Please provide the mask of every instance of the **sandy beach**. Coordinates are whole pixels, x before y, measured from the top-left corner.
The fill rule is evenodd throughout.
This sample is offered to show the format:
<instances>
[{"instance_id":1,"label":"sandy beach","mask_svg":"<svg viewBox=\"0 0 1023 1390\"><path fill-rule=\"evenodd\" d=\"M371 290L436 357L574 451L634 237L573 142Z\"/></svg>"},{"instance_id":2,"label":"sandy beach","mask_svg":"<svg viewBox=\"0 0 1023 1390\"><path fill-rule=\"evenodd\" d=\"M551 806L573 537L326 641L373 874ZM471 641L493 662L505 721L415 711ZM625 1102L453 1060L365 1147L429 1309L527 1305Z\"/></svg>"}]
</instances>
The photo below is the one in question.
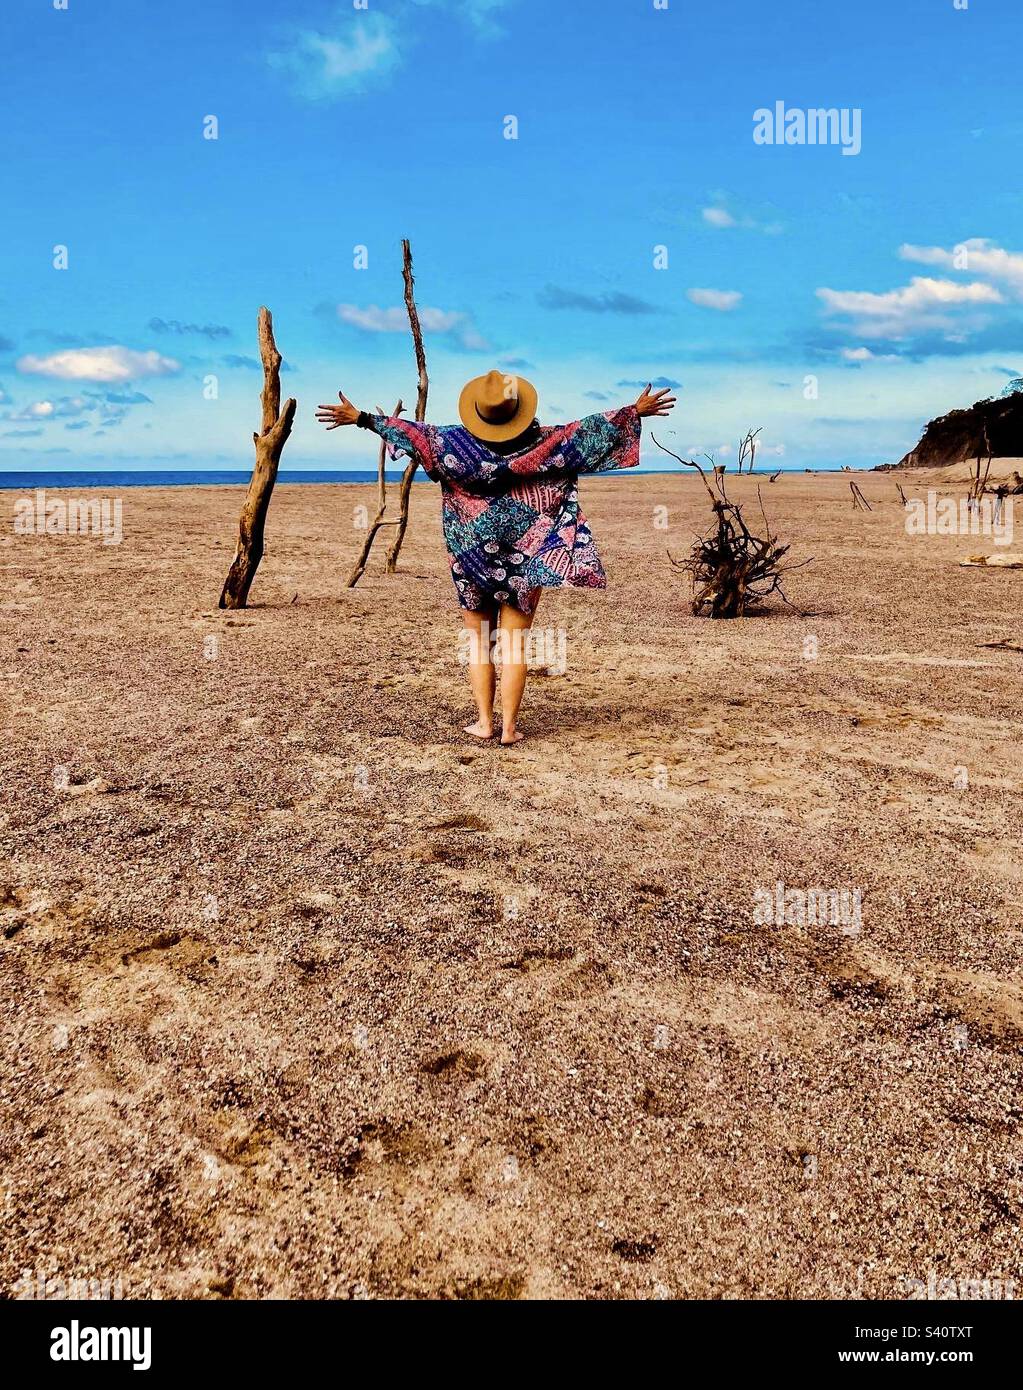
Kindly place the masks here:
<instances>
[{"instance_id":1,"label":"sandy beach","mask_svg":"<svg viewBox=\"0 0 1023 1390\"><path fill-rule=\"evenodd\" d=\"M122 540L13 534L13 493L2 493L0 620L3 804L0 813L0 969L3 1000L0 1291L29 1280L107 1279L132 1298L908 1298L943 1280L1023 1284L1020 1050L1023 1030L1020 690L1022 647L1023 571L959 568L961 558L995 546L961 536L908 536L893 475L855 475L873 511L852 510L848 475L791 475L761 485L768 516L799 562L786 591L806 618L780 604L734 623L692 617L686 579L669 564L708 523L706 495L690 475L584 480L582 495L611 579L608 592L545 594L536 626L566 658L527 686L521 747L478 746L460 731L473 712L457 654L457 617L432 487L418 487L399 574L386 577L379 551L357 590L343 588L361 541L352 510L375 502L372 486L279 486L272 502L267 551L246 612L217 611L243 492L235 487L125 490ZM757 920L787 890L845 894L855 921ZM947 481L896 474L909 496ZM734 480L730 491L755 506L756 483Z\"/></svg>"}]
</instances>

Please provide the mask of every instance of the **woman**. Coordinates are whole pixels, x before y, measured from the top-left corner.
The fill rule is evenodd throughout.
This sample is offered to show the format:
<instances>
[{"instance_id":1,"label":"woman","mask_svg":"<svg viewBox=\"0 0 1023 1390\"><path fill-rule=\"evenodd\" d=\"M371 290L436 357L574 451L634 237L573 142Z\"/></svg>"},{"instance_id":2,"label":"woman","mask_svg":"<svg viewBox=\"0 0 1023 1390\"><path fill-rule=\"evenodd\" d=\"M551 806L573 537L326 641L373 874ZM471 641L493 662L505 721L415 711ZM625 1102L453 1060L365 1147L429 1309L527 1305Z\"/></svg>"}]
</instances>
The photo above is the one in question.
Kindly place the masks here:
<instances>
[{"instance_id":1,"label":"woman","mask_svg":"<svg viewBox=\"0 0 1023 1390\"><path fill-rule=\"evenodd\" d=\"M666 415L676 403L666 388L653 393L648 385L635 404L557 427L541 427L536 418L537 391L527 380L493 371L466 384L458 404L462 426L440 427L360 412L340 391L341 406L320 405L316 418L330 429L353 424L370 430L420 463L430 478L441 483L443 529L458 599L470 636L469 679L480 717L464 731L483 741L493 737L496 678L491 645L500 640L502 663L501 698L501 745L515 744L524 736L516 726L526 678L525 643L542 587L606 588L606 576L578 499L577 475L633 467L639 463L640 418Z\"/></svg>"}]
</instances>

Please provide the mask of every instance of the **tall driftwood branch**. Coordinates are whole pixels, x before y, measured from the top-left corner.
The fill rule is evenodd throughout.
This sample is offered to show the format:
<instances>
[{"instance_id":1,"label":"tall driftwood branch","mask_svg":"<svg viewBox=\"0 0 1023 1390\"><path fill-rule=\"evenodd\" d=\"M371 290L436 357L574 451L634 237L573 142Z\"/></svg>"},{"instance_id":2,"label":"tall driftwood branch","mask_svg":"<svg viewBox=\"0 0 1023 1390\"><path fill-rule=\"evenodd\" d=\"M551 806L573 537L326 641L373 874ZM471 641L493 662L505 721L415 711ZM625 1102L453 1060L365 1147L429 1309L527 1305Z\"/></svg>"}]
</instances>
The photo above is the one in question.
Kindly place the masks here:
<instances>
[{"instance_id":1,"label":"tall driftwood branch","mask_svg":"<svg viewBox=\"0 0 1023 1390\"><path fill-rule=\"evenodd\" d=\"M219 607L232 609L245 608L250 589L264 552L265 521L283 449L291 433L297 402L290 397L281 411L280 370L282 359L275 342L271 312L263 306L259 312L258 325L259 343L264 372L261 431L253 434L256 459L239 522L239 537L235 555L220 595Z\"/></svg>"},{"instance_id":2,"label":"tall driftwood branch","mask_svg":"<svg viewBox=\"0 0 1023 1390\"><path fill-rule=\"evenodd\" d=\"M414 296L414 281L412 257L409 239L403 239L403 265L404 295L413 339L418 375L417 400L414 419L419 422L425 421L429 384L421 326ZM386 571L393 574L396 570L398 557L402 546L407 526L412 484L418 464L414 459L407 465L402 478L399 499L399 516L395 536L386 558Z\"/></svg>"},{"instance_id":3,"label":"tall driftwood branch","mask_svg":"<svg viewBox=\"0 0 1023 1390\"><path fill-rule=\"evenodd\" d=\"M395 520L385 521L386 504L386 461L388 445L381 437L378 458L378 510L368 530L364 546L347 582L348 589L354 587L364 572L375 537L382 526L396 524ZM403 402L399 398L394 411L394 418L399 417L403 410ZM383 414L382 408L378 406L378 413Z\"/></svg>"},{"instance_id":4,"label":"tall driftwood branch","mask_svg":"<svg viewBox=\"0 0 1023 1390\"><path fill-rule=\"evenodd\" d=\"M386 557L386 573L394 573L407 527L412 484L418 464L414 459L405 468L400 485L399 498L399 515L393 519L386 519L385 447L382 443L378 466L378 484L379 506L377 515L371 525L360 556L349 578L347 587L354 587L364 572L376 534L385 526L396 527L395 537ZM411 249L409 239L402 239L404 294L412 335L418 373L417 401L414 418L421 423L425 419L429 384L420 320L414 297L414 279ZM400 400L395 414L402 409Z\"/></svg>"}]
</instances>

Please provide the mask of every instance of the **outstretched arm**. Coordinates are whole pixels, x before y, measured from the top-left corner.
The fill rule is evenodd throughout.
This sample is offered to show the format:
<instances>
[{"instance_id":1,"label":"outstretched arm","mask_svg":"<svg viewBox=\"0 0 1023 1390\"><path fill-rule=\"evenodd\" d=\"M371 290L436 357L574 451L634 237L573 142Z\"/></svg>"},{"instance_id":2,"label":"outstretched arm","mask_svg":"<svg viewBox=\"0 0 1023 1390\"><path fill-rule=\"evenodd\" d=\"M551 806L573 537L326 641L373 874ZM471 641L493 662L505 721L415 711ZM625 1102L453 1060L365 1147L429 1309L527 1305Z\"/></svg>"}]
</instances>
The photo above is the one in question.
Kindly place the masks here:
<instances>
[{"instance_id":1,"label":"outstretched arm","mask_svg":"<svg viewBox=\"0 0 1023 1390\"><path fill-rule=\"evenodd\" d=\"M666 416L677 402L666 387L654 393L649 384L633 405L586 417L552 432L551 439L557 441L557 448L564 467L578 474L591 474L636 467L640 461L640 438L642 417Z\"/></svg>"},{"instance_id":2,"label":"outstretched arm","mask_svg":"<svg viewBox=\"0 0 1023 1390\"><path fill-rule=\"evenodd\" d=\"M346 425L357 425L371 430L383 438L393 449L403 452L420 464L430 477L435 477L435 466L437 454L438 432L434 427L421 423L362 412L339 390L340 406L320 405L317 409L316 419L330 430Z\"/></svg>"}]
</instances>

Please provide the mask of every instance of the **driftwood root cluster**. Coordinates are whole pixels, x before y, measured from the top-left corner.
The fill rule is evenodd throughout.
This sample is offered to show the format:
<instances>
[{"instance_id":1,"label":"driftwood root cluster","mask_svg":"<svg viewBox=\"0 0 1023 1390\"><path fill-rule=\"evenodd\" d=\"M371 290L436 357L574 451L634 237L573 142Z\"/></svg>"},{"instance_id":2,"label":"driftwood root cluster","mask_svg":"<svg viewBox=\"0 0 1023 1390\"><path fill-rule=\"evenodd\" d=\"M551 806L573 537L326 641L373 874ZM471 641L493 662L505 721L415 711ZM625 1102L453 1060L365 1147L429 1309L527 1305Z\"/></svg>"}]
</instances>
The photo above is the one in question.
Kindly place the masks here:
<instances>
[{"instance_id":1,"label":"driftwood root cluster","mask_svg":"<svg viewBox=\"0 0 1023 1390\"><path fill-rule=\"evenodd\" d=\"M693 592L692 613L719 619L742 617L759 606L774 593L792 607L781 586L786 573L811 562L785 563L791 546L781 543L772 530L764 511L759 488L757 493L763 525L762 536L751 530L743 514L742 505L728 498L724 470L715 465L712 484L705 470L695 461L682 459L655 440L658 447L685 466L696 468L710 499L715 524L709 534L696 540L688 556L678 559L669 555L672 564L690 576Z\"/></svg>"}]
</instances>

